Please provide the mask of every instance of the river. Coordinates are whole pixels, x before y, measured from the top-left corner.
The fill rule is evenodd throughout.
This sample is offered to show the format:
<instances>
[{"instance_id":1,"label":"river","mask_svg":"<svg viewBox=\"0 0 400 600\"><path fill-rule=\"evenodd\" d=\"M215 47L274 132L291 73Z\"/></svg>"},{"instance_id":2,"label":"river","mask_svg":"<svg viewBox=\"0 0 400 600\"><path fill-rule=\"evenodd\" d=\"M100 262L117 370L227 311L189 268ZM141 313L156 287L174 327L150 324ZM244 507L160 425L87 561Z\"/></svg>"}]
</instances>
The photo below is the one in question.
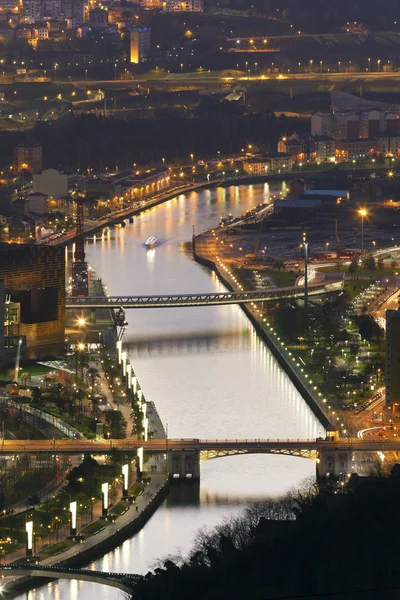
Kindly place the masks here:
<instances>
[{"instance_id":1,"label":"river","mask_svg":"<svg viewBox=\"0 0 400 600\"><path fill-rule=\"evenodd\" d=\"M258 339L251 324L238 306L230 306L128 311L129 326L123 340L147 400L153 400L163 421L168 424L169 437L265 437L317 437L323 429L262 341ZM231 213L236 216L270 198L268 183L206 190L179 196L142 214L124 228L116 228L104 234L97 241L86 243L87 259L107 286L110 294L143 295L160 293L213 292L224 289L213 273L196 263L184 244L191 239L193 225L198 233L217 225L221 216ZM237 514L247 501L279 495L316 473L313 461L290 457L261 455L257 456L246 455L218 459L202 463L200 489L194 485L173 486L171 494L141 532L93 564L93 568L114 571L144 573L162 557L189 551L197 531L204 526L211 527L231 515ZM124 597L122 593L111 588L96 589L95 584L72 581L57 581L17 597L33 600L87 600L98 592L104 600L114 600ZM153 234L160 241L154 250L145 250L144 241Z\"/></svg>"}]
</instances>

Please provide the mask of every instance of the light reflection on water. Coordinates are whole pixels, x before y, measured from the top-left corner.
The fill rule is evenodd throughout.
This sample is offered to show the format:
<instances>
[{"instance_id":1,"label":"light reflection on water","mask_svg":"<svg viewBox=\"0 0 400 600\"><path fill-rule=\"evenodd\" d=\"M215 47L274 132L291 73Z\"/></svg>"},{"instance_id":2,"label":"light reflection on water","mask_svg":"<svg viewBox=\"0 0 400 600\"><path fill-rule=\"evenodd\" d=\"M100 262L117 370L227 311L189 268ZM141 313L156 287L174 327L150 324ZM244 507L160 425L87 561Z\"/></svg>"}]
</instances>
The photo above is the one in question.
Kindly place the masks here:
<instances>
[{"instance_id":1,"label":"light reflection on water","mask_svg":"<svg viewBox=\"0 0 400 600\"><path fill-rule=\"evenodd\" d=\"M168 419L169 437L246 438L282 438L315 437L323 430L304 401L254 331L241 309L235 306L144 310L127 312L128 332L123 341L147 399L153 399L164 422ZM86 247L88 261L108 286L110 294L143 295L158 293L210 292L224 289L214 274L194 262L182 244L191 240L193 224L199 233L216 225L221 216L241 214L269 197L270 188L266 185L234 186L183 195L143 213L125 228L108 231ZM164 556L178 552L187 553L199 527L211 527L227 516L237 514L246 501L279 495L314 474L316 465L312 461L282 456L246 455L216 459L202 463L200 490L189 485L174 487L169 497L141 532L91 566L97 569L143 573ZM60 581L28 593L29 600L88 600L99 591L93 584ZM122 597L121 592L103 587L101 591L102 599L111 600ZM144 241L153 234L160 242L154 250L145 250Z\"/></svg>"}]
</instances>

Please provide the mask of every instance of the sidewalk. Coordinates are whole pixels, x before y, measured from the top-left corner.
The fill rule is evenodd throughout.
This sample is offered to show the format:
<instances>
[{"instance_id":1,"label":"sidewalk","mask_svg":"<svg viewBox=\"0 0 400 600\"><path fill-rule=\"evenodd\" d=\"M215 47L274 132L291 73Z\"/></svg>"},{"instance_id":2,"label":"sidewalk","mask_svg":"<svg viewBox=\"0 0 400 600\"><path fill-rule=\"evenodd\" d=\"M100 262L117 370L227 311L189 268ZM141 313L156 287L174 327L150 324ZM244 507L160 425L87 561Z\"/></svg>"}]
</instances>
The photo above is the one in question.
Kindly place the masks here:
<instances>
[{"instance_id":1,"label":"sidewalk","mask_svg":"<svg viewBox=\"0 0 400 600\"><path fill-rule=\"evenodd\" d=\"M118 517L114 523L103 521L104 525L104 529L89 537L81 543L77 543L68 549L55 556L43 560L39 563L46 566L59 565L63 565L74 559L74 565L77 561L77 556L90 550L95 551L102 552L101 546L108 542L109 544L111 538L124 530L125 528L133 526L137 521L138 531L144 523L142 522L145 511L150 508L151 504L158 500L157 498L167 484L168 480L167 475L153 472L151 475L151 480L142 494L132 503L124 514ZM7 589L10 590L16 584L21 582L24 578L18 577L5 577L3 586L3 590ZM18 558L22 558L25 554L24 548L10 556L8 563ZM69 526L64 526L59 533L59 540L64 539L64 529L67 529L69 536ZM81 564L87 564L92 559L83 559ZM61 531L63 535L61 539Z\"/></svg>"}]
</instances>

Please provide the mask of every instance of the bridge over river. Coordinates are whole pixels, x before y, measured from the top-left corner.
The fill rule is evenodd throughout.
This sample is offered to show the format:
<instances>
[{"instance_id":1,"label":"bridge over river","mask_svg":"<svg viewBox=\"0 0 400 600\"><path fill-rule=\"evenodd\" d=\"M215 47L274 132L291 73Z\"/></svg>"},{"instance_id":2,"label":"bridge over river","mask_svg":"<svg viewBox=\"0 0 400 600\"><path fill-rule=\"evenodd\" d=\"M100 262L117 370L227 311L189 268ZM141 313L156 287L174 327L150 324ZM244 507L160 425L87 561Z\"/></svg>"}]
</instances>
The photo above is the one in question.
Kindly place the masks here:
<instances>
[{"instance_id":1,"label":"bridge over river","mask_svg":"<svg viewBox=\"0 0 400 600\"><path fill-rule=\"evenodd\" d=\"M240 292L207 293L187 294L174 294L143 296L124 296L90 297L79 296L66 298L66 309L72 309L80 308L97 309L105 308L116 309L166 308L208 306L234 304L239 304L268 301L287 298L300 298L304 296L304 286L294 286L296 287L277 288ZM342 291L343 281L338 282L308 284L308 295L320 295Z\"/></svg>"},{"instance_id":2,"label":"bridge over river","mask_svg":"<svg viewBox=\"0 0 400 600\"><path fill-rule=\"evenodd\" d=\"M0 449L0 454L48 453L63 454L85 453L94 454L106 454L116 449L136 453L140 447L146 453L166 453L168 457L168 469L171 476L185 478L198 478L200 474L200 461L241 454L277 454L295 456L317 460L319 475L346 473L350 473L353 453L400 452L400 438L385 439L379 438L346 438L338 439L329 437L324 439L153 439L146 441L138 439L104 440L89 441L85 440L3 440Z\"/></svg>"},{"instance_id":3,"label":"bridge over river","mask_svg":"<svg viewBox=\"0 0 400 600\"><path fill-rule=\"evenodd\" d=\"M21 577L29 577L78 580L101 584L120 589L124 592L131 594L135 585L143 576L126 573L117 573L75 568L65 568L57 566L48 566L28 563L24 564L16 564L0 565L0 574L2 578L14 576Z\"/></svg>"}]
</instances>

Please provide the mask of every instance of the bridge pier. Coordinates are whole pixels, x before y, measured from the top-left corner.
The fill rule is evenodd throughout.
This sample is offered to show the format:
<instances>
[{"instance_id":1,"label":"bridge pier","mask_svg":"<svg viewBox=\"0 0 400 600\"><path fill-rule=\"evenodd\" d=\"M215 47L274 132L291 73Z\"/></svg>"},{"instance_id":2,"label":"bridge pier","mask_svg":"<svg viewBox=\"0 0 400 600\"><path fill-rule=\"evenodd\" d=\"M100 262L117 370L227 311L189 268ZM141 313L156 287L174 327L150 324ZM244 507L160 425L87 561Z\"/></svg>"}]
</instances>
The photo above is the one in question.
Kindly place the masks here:
<instances>
[{"instance_id":1,"label":"bridge pier","mask_svg":"<svg viewBox=\"0 0 400 600\"><path fill-rule=\"evenodd\" d=\"M167 470L171 479L186 480L198 480L200 477L200 454L199 450L183 450L177 451L169 451L167 457Z\"/></svg>"},{"instance_id":2,"label":"bridge pier","mask_svg":"<svg viewBox=\"0 0 400 600\"><path fill-rule=\"evenodd\" d=\"M323 477L330 475L338 476L347 474L352 472L352 460L353 454L351 450L327 449L321 449L319 455L319 462L317 466L317 470L318 476Z\"/></svg>"}]
</instances>

